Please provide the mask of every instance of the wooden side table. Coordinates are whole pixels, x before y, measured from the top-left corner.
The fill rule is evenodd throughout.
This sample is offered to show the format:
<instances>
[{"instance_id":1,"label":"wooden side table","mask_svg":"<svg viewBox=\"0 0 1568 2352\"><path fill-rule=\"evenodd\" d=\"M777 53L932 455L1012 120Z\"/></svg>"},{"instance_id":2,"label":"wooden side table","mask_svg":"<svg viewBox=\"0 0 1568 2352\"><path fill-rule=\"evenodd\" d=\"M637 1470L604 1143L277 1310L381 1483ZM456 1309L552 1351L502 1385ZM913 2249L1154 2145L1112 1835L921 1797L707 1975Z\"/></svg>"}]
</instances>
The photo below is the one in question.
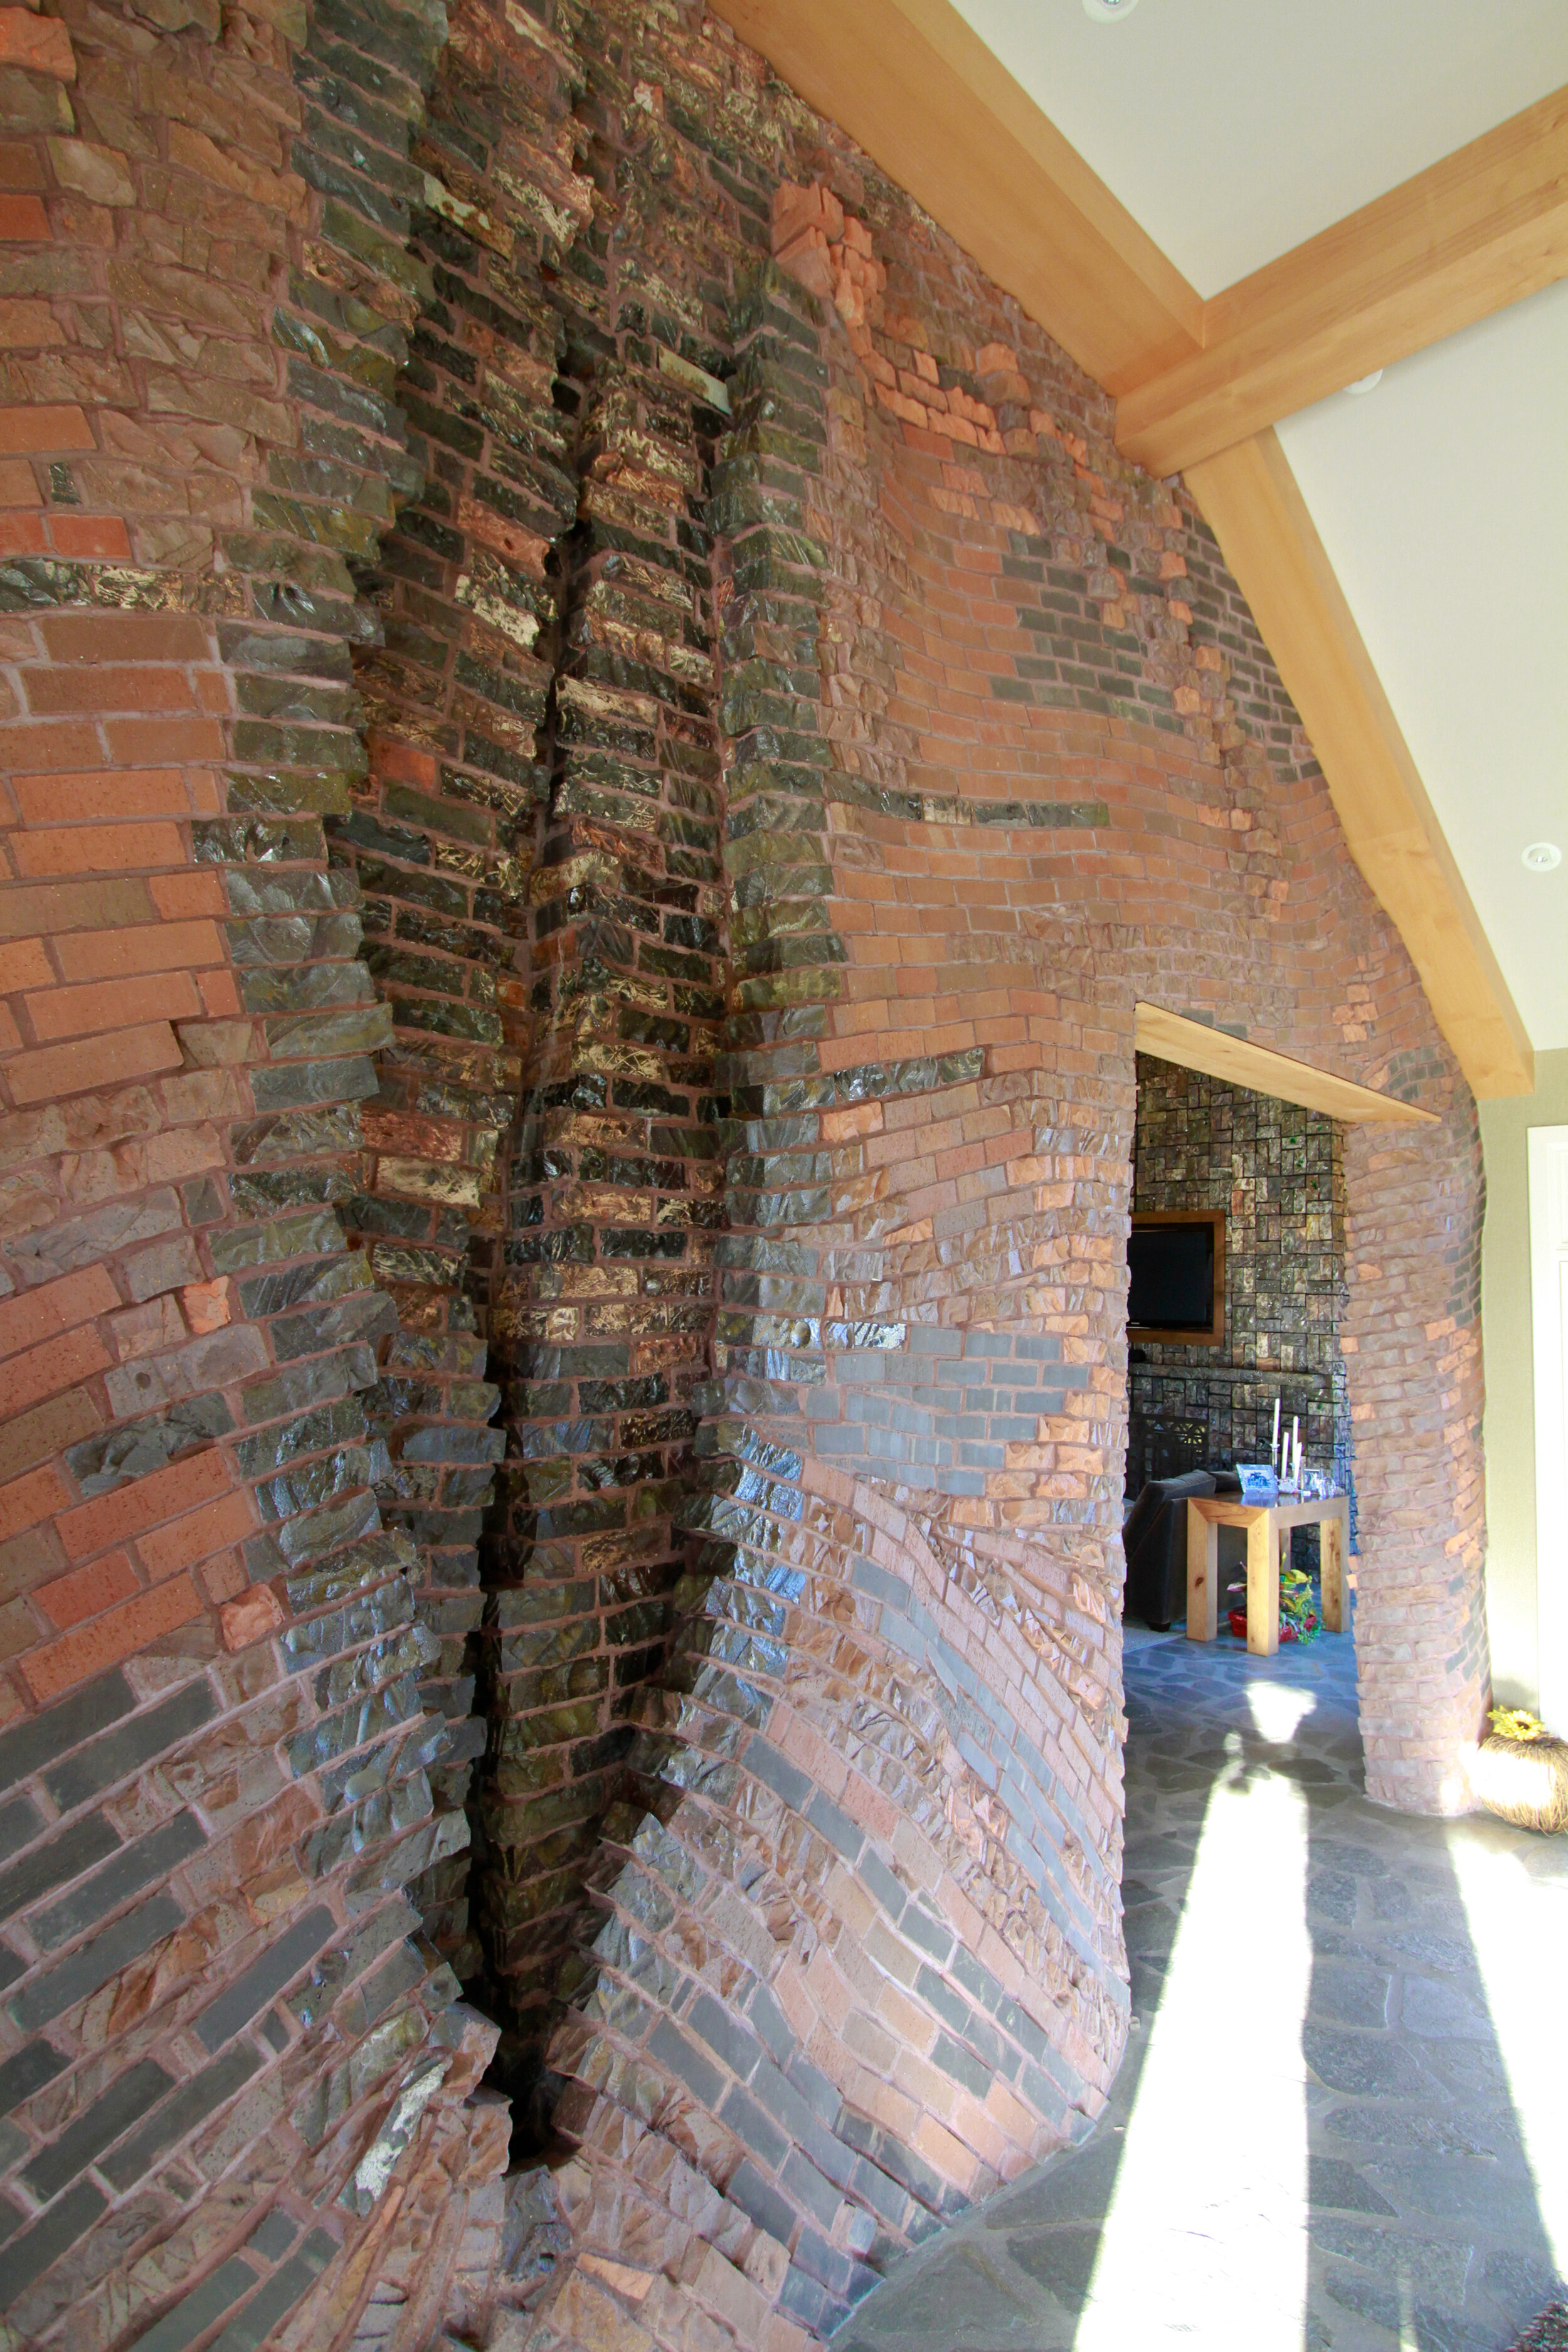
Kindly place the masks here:
<instances>
[{"instance_id":1,"label":"wooden side table","mask_svg":"<svg viewBox=\"0 0 1568 2352\"><path fill-rule=\"evenodd\" d=\"M1349 1545L1349 1497L1342 1494L1321 1500L1248 1504L1232 1496L1194 1497L1187 1502L1187 1639L1201 1642L1214 1641L1217 1633L1219 1573L1218 1529L1223 1524L1243 1528L1247 1534L1247 1650L1257 1655L1274 1655L1279 1648L1279 1577L1283 1550L1294 1528L1316 1525L1321 1529L1321 1610L1323 1626L1335 1633L1343 1630L1344 1574Z\"/></svg>"}]
</instances>

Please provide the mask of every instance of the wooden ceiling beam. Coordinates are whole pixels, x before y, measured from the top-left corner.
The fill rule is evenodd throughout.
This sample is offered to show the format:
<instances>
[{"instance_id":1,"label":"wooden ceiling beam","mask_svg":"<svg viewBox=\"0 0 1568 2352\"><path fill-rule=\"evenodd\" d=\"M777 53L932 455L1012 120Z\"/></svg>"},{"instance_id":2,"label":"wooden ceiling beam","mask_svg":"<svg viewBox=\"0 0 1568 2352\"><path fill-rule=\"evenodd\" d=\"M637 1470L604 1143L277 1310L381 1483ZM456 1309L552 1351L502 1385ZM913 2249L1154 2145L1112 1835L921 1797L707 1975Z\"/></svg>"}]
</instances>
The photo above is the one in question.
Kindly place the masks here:
<instances>
[{"instance_id":1,"label":"wooden ceiling beam","mask_svg":"<svg viewBox=\"0 0 1568 2352\"><path fill-rule=\"evenodd\" d=\"M1385 365L1415 352L1568 275L1568 88L1542 100L1204 304L1200 350L1134 387L1119 403L1116 440L1123 454L1159 477L1181 472Z\"/></svg>"},{"instance_id":2,"label":"wooden ceiling beam","mask_svg":"<svg viewBox=\"0 0 1568 2352\"><path fill-rule=\"evenodd\" d=\"M1186 469L1187 484L1212 528L1302 720L1324 774L1351 855L1401 935L1436 1019L1478 1098L1530 1093L1535 1085L1531 1046L1390 704L1276 435L1269 430Z\"/></svg>"},{"instance_id":3,"label":"wooden ceiling beam","mask_svg":"<svg viewBox=\"0 0 1568 2352\"><path fill-rule=\"evenodd\" d=\"M1195 292L947 0L711 0L716 12L797 92L845 130L1101 385L1114 394L1197 353L1201 346L1203 305Z\"/></svg>"},{"instance_id":4,"label":"wooden ceiling beam","mask_svg":"<svg viewBox=\"0 0 1568 2352\"><path fill-rule=\"evenodd\" d=\"M1286 1055L1277 1049L1150 1003L1136 1003L1134 1036L1136 1051L1216 1077L1222 1081L1349 1121L1406 1125L1438 1124L1437 1115Z\"/></svg>"}]
</instances>

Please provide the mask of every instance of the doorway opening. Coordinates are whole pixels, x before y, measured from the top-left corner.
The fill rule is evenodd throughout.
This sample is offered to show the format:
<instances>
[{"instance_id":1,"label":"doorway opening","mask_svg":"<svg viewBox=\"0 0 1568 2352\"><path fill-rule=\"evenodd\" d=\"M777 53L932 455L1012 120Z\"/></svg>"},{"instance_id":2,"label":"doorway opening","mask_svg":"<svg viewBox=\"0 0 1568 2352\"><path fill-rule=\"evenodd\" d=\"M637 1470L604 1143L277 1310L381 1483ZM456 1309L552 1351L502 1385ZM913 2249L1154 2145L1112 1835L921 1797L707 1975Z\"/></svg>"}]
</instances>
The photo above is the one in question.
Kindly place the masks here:
<instances>
[{"instance_id":1,"label":"doorway opening","mask_svg":"<svg viewBox=\"0 0 1568 2352\"><path fill-rule=\"evenodd\" d=\"M1186 1625L1188 1499L1242 1498L1239 1465L1278 1465L1298 1454L1301 1491L1347 1495L1353 1542L1353 1475L1350 1412L1339 1333L1345 1304L1345 1223L1342 1139L1333 1116L1163 1058L1139 1054L1132 1181L1129 1343L1129 1436L1125 1486L1126 1615L1130 1627L1163 1633ZM1279 1620L1280 1640L1313 1639L1322 1625L1322 1531L1306 1525L1291 1531ZM1247 1643L1247 1530L1223 1523L1218 1534L1216 1639Z\"/></svg>"}]
</instances>

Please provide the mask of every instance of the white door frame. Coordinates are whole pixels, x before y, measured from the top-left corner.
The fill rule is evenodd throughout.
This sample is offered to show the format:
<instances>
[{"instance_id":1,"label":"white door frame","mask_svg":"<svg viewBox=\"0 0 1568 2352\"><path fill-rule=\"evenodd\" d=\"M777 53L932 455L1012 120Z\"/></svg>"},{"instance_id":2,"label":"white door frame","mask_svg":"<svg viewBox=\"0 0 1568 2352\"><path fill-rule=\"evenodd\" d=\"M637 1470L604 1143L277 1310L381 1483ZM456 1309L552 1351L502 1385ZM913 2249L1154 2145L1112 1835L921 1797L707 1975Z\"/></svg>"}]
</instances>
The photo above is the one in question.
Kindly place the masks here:
<instances>
[{"instance_id":1,"label":"white door frame","mask_svg":"<svg viewBox=\"0 0 1568 2352\"><path fill-rule=\"evenodd\" d=\"M1568 1125L1528 1129L1535 1424L1537 1608L1541 1711L1550 1728L1568 1735Z\"/></svg>"}]
</instances>

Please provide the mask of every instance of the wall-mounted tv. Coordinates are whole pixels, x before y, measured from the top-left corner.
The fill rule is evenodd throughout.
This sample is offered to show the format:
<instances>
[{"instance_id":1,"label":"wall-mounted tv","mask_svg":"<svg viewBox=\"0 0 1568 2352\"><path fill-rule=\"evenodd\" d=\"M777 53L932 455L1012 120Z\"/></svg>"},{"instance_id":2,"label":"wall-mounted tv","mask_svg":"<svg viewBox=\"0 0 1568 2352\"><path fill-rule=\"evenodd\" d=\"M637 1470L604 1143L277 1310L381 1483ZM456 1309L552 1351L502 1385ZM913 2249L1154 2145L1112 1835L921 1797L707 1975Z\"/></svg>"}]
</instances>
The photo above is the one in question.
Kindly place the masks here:
<instances>
[{"instance_id":1,"label":"wall-mounted tv","mask_svg":"<svg viewBox=\"0 0 1568 2352\"><path fill-rule=\"evenodd\" d=\"M1128 1326L1130 1338L1190 1345L1222 1345L1225 1338L1225 1215L1223 1212L1168 1211L1133 1213L1129 1244L1130 1286Z\"/></svg>"}]
</instances>

